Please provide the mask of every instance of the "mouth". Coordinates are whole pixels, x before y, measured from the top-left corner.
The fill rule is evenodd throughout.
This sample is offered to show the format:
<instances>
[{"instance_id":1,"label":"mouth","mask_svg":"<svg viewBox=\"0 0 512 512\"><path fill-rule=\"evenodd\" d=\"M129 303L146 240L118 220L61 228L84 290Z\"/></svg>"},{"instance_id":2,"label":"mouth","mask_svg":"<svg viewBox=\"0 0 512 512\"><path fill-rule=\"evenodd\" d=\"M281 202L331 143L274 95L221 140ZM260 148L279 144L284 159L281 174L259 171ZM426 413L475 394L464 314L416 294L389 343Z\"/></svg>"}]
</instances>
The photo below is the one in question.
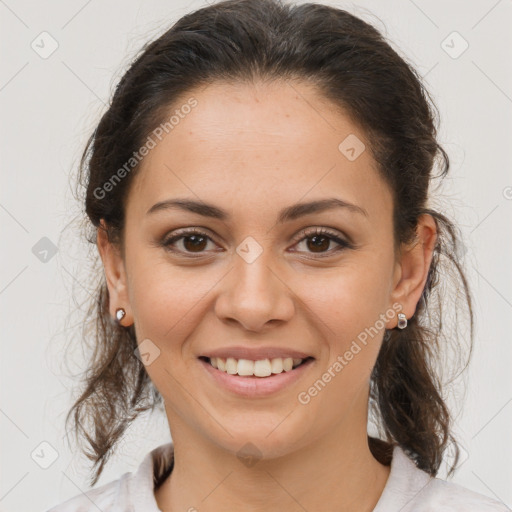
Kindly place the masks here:
<instances>
[{"instance_id":1,"label":"mouth","mask_svg":"<svg viewBox=\"0 0 512 512\"><path fill-rule=\"evenodd\" d=\"M280 358L264 359L256 361L245 359L225 358L200 356L199 359L213 368L225 374L239 377L243 377L251 379L262 379L269 378L284 373L292 372L314 360L313 356L302 359L296 358Z\"/></svg>"},{"instance_id":2,"label":"mouth","mask_svg":"<svg viewBox=\"0 0 512 512\"><path fill-rule=\"evenodd\" d=\"M203 388L209 392L218 389L245 399L260 399L269 398L283 392L287 396L295 389L296 383L306 378L309 371L313 369L316 361L314 357L308 357L293 361L293 358L284 358L266 359L255 361L244 359L225 358L201 356L197 359L207 378L212 383L213 387L208 385Z\"/></svg>"}]
</instances>

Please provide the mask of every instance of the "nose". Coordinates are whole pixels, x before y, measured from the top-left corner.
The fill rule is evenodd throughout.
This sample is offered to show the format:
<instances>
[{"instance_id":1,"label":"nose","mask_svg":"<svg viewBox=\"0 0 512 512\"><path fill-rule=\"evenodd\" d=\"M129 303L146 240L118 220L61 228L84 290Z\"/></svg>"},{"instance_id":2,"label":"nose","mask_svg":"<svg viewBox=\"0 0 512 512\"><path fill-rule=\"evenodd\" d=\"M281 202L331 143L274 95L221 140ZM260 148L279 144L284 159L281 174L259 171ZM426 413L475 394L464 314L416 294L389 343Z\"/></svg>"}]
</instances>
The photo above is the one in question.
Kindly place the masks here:
<instances>
[{"instance_id":1,"label":"nose","mask_svg":"<svg viewBox=\"0 0 512 512\"><path fill-rule=\"evenodd\" d=\"M216 315L223 321L236 322L249 331L260 331L265 328L267 324L288 321L292 318L295 310L293 292L283 271L278 271L279 267L272 262L270 255L271 251L267 249L255 260L249 263L236 253L234 257L234 265L221 282L221 290L215 304Z\"/></svg>"}]
</instances>

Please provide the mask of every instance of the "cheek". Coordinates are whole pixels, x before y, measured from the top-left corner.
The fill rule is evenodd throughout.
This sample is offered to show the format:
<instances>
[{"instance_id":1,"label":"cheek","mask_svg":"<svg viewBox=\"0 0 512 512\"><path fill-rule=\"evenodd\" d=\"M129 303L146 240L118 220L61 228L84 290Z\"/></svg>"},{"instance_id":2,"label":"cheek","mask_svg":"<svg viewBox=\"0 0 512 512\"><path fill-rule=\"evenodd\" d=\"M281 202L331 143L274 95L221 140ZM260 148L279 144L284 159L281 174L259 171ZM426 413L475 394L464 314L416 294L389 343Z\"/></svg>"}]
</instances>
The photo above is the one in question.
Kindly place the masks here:
<instances>
[{"instance_id":1,"label":"cheek","mask_svg":"<svg viewBox=\"0 0 512 512\"><path fill-rule=\"evenodd\" d=\"M151 380L167 402L177 404L183 401L179 407L184 407L188 399L183 393L182 387L188 378L187 368L196 363L189 341L193 339L193 334L204 317L210 292L218 280L197 271L173 268L170 264L158 264L135 273L136 277L132 284L132 303L135 319L136 335L141 352L150 352L151 362L145 366ZM147 343L148 338L153 343Z\"/></svg>"},{"instance_id":2,"label":"cheek","mask_svg":"<svg viewBox=\"0 0 512 512\"><path fill-rule=\"evenodd\" d=\"M208 300L208 294L213 289L218 280L211 273L203 272L197 267L179 268L167 262L153 262L152 266L144 263L131 269L133 279L130 285L130 300L134 313L138 339L150 338L160 345L165 346L165 350L171 350L180 346L181 340L185 339L196 326ZM176 340L175 345L171 340Z\"/></svg>"},{"instance_id":3,"label":"cheek","mask_svg":"<svg viewBox=\"0 0 512 512\"><path fill-rule=\"evenodd\" d=\"M389 278L386 269L380 267L371 260L367 263L359 261L354 261L329 271L330 272L301 276L303 294L309 302L316 305L336 322L337 317L345 322L348 316L354 319L348 324L361 323L373 317L387 302L389 290Z\"/></svg>"},{"instance_id":4,"label":"cheek","mask_svg":"<svg viewBox=\"0 0 512 512\"><path fill-rule=\"evenodd\" d=\"M360 254L344 265L323 274L301 278L300 296L310 312L311 318L315 325L322 333L321 337L328 346L323 348L328 350L331 362L351 348L354 341L358 342L361 349L353 360L360 364L368 366L369 362L375 358L379 350L381 335L386 324L379 315L385 313L388 302L389 287L386 266L378 261L372 256L364 256ZM358 350L355 346L353 352Z\"/></svg>"}]
</instances>

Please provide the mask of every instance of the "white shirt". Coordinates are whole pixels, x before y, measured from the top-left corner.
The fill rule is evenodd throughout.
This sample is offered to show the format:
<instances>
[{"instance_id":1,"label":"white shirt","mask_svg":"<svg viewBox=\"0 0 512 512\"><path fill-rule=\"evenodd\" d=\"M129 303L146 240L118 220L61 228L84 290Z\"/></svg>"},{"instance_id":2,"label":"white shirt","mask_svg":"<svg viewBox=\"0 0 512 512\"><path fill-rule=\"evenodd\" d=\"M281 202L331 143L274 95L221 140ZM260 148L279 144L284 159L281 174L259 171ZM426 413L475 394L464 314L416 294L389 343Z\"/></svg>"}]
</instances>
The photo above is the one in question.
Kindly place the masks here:
<instances>
[{"instance_id":1,"label":"white shirt","mask_svg":"<svg viewBox=\"0 0 512 512\"><path fill-rule=\"evenodd\" d=\"M385 487L373 512L512 512L509 508L502 503L454 483L432 477L426 472L418 468L400 447L396 445L393 450L390 472ZM53 512L132 512L160 512L154 496L154 483L162 473L173 462L173 443L167 443L152 450L146 455L135 473L126 472L118 479L73 497L46 512Z\"/></svg>"}]
</instances>

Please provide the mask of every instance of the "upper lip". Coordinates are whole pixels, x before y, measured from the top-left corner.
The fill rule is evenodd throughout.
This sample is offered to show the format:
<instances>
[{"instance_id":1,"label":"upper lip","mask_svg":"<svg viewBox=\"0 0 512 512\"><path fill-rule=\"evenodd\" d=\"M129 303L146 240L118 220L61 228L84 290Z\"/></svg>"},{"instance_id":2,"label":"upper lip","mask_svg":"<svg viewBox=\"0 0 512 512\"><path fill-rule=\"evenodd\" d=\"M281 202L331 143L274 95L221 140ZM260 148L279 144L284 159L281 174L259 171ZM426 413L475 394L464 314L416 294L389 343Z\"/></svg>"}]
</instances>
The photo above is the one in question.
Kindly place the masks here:
<instances>
[{"instance_id":1,"label":"upper lip","mask_svg":"<svg viewBox=\"0 0 512 512\"><path fill-rule=\"evenodd\" d=\"M314 357L305 353L293 349L289 349L281 347L270 347L250 348L238 346L215 349L204 353L199 357L206 357L210 358L219 357L226 359L230 357L237 359L246 359L255 361L259 360L277 358L288 358L305 359L309 357Z\"/></svg>"}]
</instances>

